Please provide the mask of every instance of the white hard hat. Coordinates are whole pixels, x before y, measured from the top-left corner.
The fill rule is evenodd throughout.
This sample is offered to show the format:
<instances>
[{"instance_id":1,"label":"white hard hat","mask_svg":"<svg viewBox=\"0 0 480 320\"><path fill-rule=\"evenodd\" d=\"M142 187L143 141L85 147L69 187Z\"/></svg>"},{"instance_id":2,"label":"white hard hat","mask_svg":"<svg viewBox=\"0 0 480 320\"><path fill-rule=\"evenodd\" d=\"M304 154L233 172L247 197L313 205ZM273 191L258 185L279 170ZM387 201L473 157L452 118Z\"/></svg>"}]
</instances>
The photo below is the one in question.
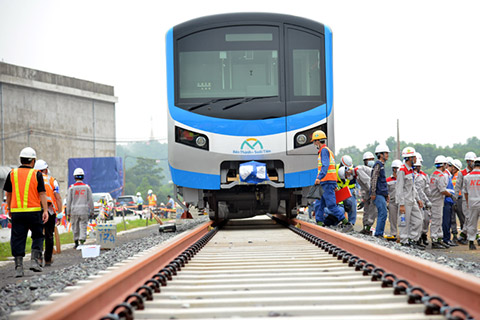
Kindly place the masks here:
<instances>
[{"instance_id":1,"label":"white hard hat","mask_svg":"<svg viewBox=\"0 0 480 320\"><path fill-rule=\"evenodd\" d=\"M453 162L453 166L454 166L459 170L463 169L462 168L462 164L460 160L458 159L454 159Z\"/></svg>"},{"instance_id":2,"label":"white hard hat","mask_svg":"<svg viewBox=\"0 0 480 320\"><path fill-rule=\"evenodd\" d=\"M475 165L480 165L480 157L476 157L476 159L474 161Z\"/></svg>"},{"instance_id":3,"label":"white hard hat","mask_svg":"<svg viewBox=\"0 0 480 320\"><path fill-rule=\"evenodd\" d=\"M138 191L136 195L139 196L142 194L139 192Z\"/></svg>"},{"instance_id":4,"label":"white hard hat","mask_svg":"<svg viewBox=\"0 0 480 320\"><path fill-rule=\"evenodd\" d=\"M19 156L21 158L32 159L36 159L36 153L34 149L30 147L26 147L22 149Z\"/></svg>"},{"instance_id":5,"label":"white hard hat","mask_svg":"<svg viewBox=\"0 0 480 320\"><path fill-rule=\"evenodd\" d=\"M468 160L475 161L476 161L477 156L476 155L474 152L467 152L465 156L465 160L468 161Z\"/></svg>"},{"instance_id":6,"label":"white hard hat","mask_svg":"<svg viewBox=\"0 0 480 320\"><path fill-rule=\"evenodd\" d=\"M395 161L394 159L391 165L392 168L400 168L402 165L403 164L401 160L396 159Z\"/></svg>"},{"instance_id":7,"label":"white hard hat","mask_svg":"<svg viewBox=\"0 0 480 320\"><path fill-rule=\"evenodd\" d=\"M422 162L417 156L416 159L416 163L415 161L414 166L418 166L421 167L422 166Z\"/></svg>"},{"instance_id":8,"label":"white hard hat","mask_svg":"<svg viewBox=\"0 0 480 320\"><path fill-rule=\"evenodd\" d=\"M153 191L150 189L148 190L148 194L152 194Z\"/></svg>"},{"instance_id":9,"label":"white hard hat","mask_svg":"<svg viewBox=\"0 0 480 320\"><path fill-rule=\"evenodd\" d=\"M435 159L434 163L437 164L443 164L447 163L447 159L446 157L442 155L438 155Z\"/></svg>"},{"instance_id":10,"label":"white hard hat","mask_svg":"<svg viewBox=\"0 0 480 320\"><path fill-rule=\"evenodd\" d=\"M347 167L351 167L353 166L353 162L352 158L348 155L344 155L343 157L342 155L341 161L343 165Z\"/></svg>"},{"instance_id":11,"label":"white hard hat","mask_svg":"<svg viewBox=\"0 0 480 320\"><path fill-rule=\"evenodd\" d=\"M363 160L369 159L373 159L375 158L373 154L370 152L368 151L364 153L363 156Z\"/></svg>"},{"instance_id":12,"label":"white hard hat","mask_svg":"<svg viewBox=\"0 0 480 320\"><path fill-rule=\"evenodd\" d=\"M390 150L389 147L385 144L380 144L376 147L375 152L375 154L386 152L388 152L389 154Z\"/></svg>"},{"instance_id":13,"label":"white hard hat","mask_svg":"<svg viewBox=\"0 0 480 320\"><path fill-rule=\"evenodd\" d=\"M414 157L416 154L416 152L414 148L412 147L405 147L402 151L402 156L403 158Z\"/></svg>"},{"instance_id":14,"label":"white hard hat","mask_svg":"<svg viewBox=\"0 0 480 320\"><path fill-rule=\"evenodd\" d=\"M345 180L345 171L346 167L344 166L345 167L340 167L338 171L338 175L340 179Z\"/></svg>"},{"instance_id":15,"label":"white hard hat","mask_svg":"<svg viewBox=\"0 0 480 320\"><path fill-rule=\"evenodd\" d=\"M423 159L422 155L418 152L416 152L416 157L418 162L419 160L422 164L423 163Z\"/></svg>"},{"instance_id":16,"label":"white hard hat","mask_svg":"<svg viewBox=\"0 0 480 320\"><path fill-rule=\"evenodd\" d=\"M446 163L450 164L448 165L453 165L453 158L449 156L447 156L446 159L447 162Z\"/></svg>"},{"instance_id":17,"label":"white hard hat","mask_svg":"<svg viewBox=\"0 0 480 320\"><path fill-rule=\"evenodd\" d=\"M83 176L84 174L84 172L82 168L76 168L74 171L73 175L75 176L73 177L79 176Z\"/></svg>"},{"instance_id":18,"label":"white hard hat","mask_svg":"<svg viewBox=\"0 0 480 320\"><path fill-rule=\"evenodd\" d=\"M35 164L34 169L39 170L44 170L48 168L48 164L43 160L39 159L41 160L37 160Z\"/></svg>"}]
</instances>

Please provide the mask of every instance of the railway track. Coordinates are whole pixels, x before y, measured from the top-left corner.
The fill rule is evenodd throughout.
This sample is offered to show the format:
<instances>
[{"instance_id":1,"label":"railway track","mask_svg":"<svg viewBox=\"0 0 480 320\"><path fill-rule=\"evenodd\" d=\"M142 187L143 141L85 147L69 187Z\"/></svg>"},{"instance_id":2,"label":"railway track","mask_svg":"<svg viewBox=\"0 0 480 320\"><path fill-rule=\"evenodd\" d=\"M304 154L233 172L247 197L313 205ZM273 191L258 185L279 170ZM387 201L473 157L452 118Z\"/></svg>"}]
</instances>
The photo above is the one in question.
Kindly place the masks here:
<instances>
[{"instance_id":1,"label":"railway track","mask_svg":"<svg viewBox=\"0 0 480 320\"><path fill-rule=\"evenodd\" d=\"M480 281L475 277L442 267L324 228L295 219L287 221L281 216L270 218L264 216L246 220L234 220L219 228L207 223L156 248L150 250L130 263L119 265L112 271L93 281L52 302L43 302L43 307L38 310L15 314L13 318L44 319L165 319L255 318L285 316L290 318L315 319L480 319Z\"/></svg>"}]
</instances>

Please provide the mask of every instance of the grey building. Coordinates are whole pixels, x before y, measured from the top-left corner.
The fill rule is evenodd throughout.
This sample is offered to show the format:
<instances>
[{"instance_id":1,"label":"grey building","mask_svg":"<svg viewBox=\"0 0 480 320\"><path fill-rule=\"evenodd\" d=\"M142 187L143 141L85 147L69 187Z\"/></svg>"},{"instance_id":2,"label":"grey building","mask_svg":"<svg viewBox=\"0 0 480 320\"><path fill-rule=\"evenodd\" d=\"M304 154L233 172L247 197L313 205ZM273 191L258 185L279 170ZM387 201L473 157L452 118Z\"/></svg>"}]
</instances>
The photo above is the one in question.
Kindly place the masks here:
<instances>
[{"instance_id":1,"label":"grey building","mask_svg":"<svg viewBox=\"0 0 480 320\"><path fill-rule=\"evenodd\" d=\"M18 155L22 148L29 146L36 150L38 158L47 161L51 173L60 183L62 197L66 194L68 179L68 159L74 157L106 157L115 156L116 137L115 132L115 103L119 100L114 95L114 87L110 86L4 63L0 62L0 159L2 167L15 167L19 165Z\"/></svg>"}]
</instances>

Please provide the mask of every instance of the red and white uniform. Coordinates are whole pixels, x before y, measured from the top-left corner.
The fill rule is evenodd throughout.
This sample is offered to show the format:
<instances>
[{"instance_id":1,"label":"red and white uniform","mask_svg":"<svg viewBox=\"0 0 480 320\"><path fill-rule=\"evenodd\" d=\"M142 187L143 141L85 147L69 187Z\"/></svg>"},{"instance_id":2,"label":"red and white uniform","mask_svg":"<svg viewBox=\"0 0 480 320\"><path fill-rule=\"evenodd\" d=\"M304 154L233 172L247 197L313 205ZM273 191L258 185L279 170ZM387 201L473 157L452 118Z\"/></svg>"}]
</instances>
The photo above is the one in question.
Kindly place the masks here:
<instances>
[{"instance_id":1,"label":"red and white uniform","mask_svg":"<svg viewBox=\"0 0 480 320\"><path fill-rule=\"evenodd\" d=\"M467 241L474 241L476 237L477 231L478 220L480 215L480 169L476 168L464 177L464 183L463 191L465 198L469 198L466 202L469 213L469 219L465 223L465 228L467 232Z\"/></svg>"}]
</instances>

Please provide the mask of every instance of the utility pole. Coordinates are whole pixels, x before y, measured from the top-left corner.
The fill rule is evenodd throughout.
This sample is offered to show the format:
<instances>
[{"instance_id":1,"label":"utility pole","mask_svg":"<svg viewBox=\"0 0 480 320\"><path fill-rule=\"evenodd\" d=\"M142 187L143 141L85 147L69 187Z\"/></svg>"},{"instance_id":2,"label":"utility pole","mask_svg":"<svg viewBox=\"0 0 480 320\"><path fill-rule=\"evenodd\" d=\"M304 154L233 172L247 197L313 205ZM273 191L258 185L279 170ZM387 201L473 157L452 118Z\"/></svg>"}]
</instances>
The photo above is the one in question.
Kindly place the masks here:
<instances>
[{"instance_id":1,"label":"utility pole","mask_svg":"<svg viewBox=\"0 0 480 320\"><path fill-rule=\"evenodd\" d=\"M397 155L397 159L401 159L400 146L400 134L399 123L399 119L397 119L397 151L396 149Z\"/></svg>"}]
</instances>

